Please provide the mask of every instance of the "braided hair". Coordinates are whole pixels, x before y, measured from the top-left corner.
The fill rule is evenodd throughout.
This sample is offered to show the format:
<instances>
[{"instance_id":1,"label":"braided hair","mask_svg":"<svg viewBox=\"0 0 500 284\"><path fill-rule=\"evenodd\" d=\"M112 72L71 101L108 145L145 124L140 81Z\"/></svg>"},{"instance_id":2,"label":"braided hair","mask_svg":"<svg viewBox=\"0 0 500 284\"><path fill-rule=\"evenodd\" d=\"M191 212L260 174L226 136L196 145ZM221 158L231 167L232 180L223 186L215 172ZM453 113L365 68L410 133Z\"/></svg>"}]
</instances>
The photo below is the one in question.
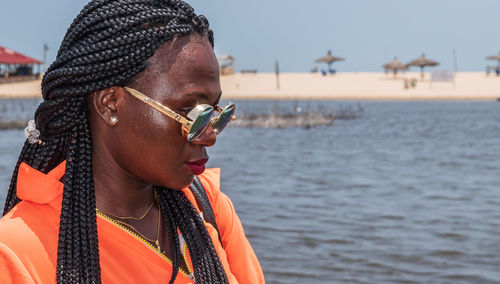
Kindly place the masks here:
<instances>
[{"instance_id":1,"label":"braided hair","mask_svg":"<svg viewBox=\"0 0 500 284\"><path fill-rule=\"evenodd\" d=\"M91 93L115 85L124 85L147 68L147 59L153 55L159 46L177 36L195 33L207 37L213 47L213 34L205 17L196 15L192 7L181 0L92 0L82 10L70 26L62 42L56 59L48 69L42 81L43 101L35 112L36 123L43 145L25 142L14 170L4 208L4 215L20 201L17 197L16 187L19 166L23 161L45 174L66 159L66 166L58 242L56 275L57 283L101 283L101 279L95 207L96 203L92 169L92 136L90 130L86 96ZM177 228L183 234L189 249L197 283L228 283L227 277L202 220L183 192L162 187L155 187L163 217L169 236L173 267L170 283L174 282L180 268L181 258Z\"/></svg>"}]
</instances>

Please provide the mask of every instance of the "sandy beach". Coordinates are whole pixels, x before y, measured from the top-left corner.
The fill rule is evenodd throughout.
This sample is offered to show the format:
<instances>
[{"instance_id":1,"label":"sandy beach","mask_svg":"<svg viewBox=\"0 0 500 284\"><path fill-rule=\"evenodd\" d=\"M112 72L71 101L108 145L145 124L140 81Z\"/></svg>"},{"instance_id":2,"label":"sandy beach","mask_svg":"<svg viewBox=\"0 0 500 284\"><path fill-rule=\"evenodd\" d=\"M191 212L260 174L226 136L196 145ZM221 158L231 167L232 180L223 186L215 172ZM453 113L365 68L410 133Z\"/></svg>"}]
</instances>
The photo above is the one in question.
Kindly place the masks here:
<instances>
[{"instance_id":1,"label":"sandy beach","mask_svg":"<svg viewBox=\"0 0 500 284\"><path fill-rule=\"evenodd\" d=\"M344 100L495 100L500 97L500 78L493 75L486 76L485 72L461 72L456 74L454 83L450 82L429 82L430 73L425 73L424 82L420 78L420 73L411 73L401 74L395 79L392 74L386 74L382 72L361 72L357 73L342 73L324 76L319 73L288 73L280 74L280 90L277 89L276 77L275 73L259 74L237 74L220 77L225 98L266 99L321 99ZM404 89L404 79L417 79L415 88Z\"/></svg>"},{"instance_id":2,"label":"sandy beach","mask_svg":"<svg viewBox=\"0 0 500 284\"><path fill-rule=\"evenodd\" d=\"M26 98L41 97L41 79L37 80L23 82L13 83L4 83L0 84L0 98Z\"/></svg>"},{"instance_id":3,"label":"sandy beach","mask_svg":"<svg viewBox=\"0 0 500 284\"><path fill-rule=\"evenodd\" d=\"M492 75L487 76L484 72L460 72L456 74L454 83L450 82L429 82L430 73L425 73L425 80L421 81L419 73L412 73L398 74L398 78L393 78L392 74L385 74L381 72L354 72L323 76L319 73L280 73L280 89L277 89L276 75L273 73L239 74L220 76L224 99L298 99L302 100L313 99L352 100L496 100L500 98L500 77ZM17 97L41 97L40 80L27 82L0 84L0 97L8 98ZM405 89L404 79L416 79L416 87Z\"/></svg>"}]
</instances>

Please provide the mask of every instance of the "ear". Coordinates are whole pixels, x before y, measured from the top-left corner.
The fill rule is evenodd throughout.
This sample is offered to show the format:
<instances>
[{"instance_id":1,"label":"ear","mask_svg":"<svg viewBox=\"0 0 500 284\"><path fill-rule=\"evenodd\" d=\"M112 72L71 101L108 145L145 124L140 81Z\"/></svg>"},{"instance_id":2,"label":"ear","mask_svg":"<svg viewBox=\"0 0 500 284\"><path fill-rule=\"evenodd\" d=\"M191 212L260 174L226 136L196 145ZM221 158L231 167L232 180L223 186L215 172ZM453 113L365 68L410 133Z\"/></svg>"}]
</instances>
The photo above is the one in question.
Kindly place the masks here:
<instances>
[{"instance_id":1,"label":"ear","mask_svg":"<svg viewBox=\"0 0 500 284\"><path fill-rule=\"evenodd\" d=\"M111 118L113 117L119 119L119 110L122 103L125 90L121 87L117 86L113 86L108 88L101 90L93 92L90 97L90 103L98 117L106 124L111 127L118 125L112 122Z\"/></svg>"}]
</instances>

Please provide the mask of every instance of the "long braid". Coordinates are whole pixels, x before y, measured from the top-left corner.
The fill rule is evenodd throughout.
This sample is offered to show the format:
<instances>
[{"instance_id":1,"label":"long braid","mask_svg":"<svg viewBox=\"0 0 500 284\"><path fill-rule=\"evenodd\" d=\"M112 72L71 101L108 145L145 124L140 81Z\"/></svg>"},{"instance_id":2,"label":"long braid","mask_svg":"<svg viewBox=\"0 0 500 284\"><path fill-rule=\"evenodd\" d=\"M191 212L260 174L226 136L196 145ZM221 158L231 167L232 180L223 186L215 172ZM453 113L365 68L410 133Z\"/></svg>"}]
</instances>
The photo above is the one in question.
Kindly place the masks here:
<instances>
[{"instance_id":1,"label":"long braid","mask_svg":"<svg viewBox=\"0 0 500 284\"><path fill-rule=\"evenodd\" d=\"M182 191L165 188L156 188L158 195L159 204L167 224L169 223L176 224L186 241L190 254L194 270L195 278L197 283L228 283L227 277L214 247L211 239L205 227L204 222L194 207L187 198ZM178 238L177 234L177 230L173 231L169 231L169 238L172 239ZM180 251L176 249L172 254L175 259L180 258ZM173 268L175 274L179 268L180 263L176 263ZM174 283L172 278L170 283Z\"/></svg>"},{"instance_id":2,"label":"long braid","mask_svg":"<svg viewBox=\"0 0 500 284\"><path fill-rule=\"evenodd\" d=\"M69 134L67 145L65 184L61 214L58 249L57 277L58 283L83 283L100 282L100 276L95 209L95 198L92 171L92 144L89 125L88 125L86 100L83 96L72 100L76 103L70 109L77 122Z\"/></svg>"},{"instance_id":3,"label":"long braid","mask_svg":"<svg viewBox=\"0 0 500 284\"><path fill-rule=\"evenodd\" d=\"M44 141L44 145L25 143L15 167L4 207L4 216L19 202L16 188L19 166L23 162L46 174L66 159L66 166L58 242L56 279L58 283L101 283L95 206L95 196L92 171L92 143L85 96L95 91L132 81L134 77L147 68L147 59L152 56L160 45L176 36L194 33L207 36L213 47L213 34L205 17L196 15L189 4L179 0L92 0L82 10L70 26L62 42L56 59L48 69L42 81L42 93L44 101L39 105L35 114L36 124L41 133L40 139ZM227 278L208 234L194 208L182 193L161 188L158 195L173 254L173 273L169 283L175 282L181 259L177 227L185 238L192 257L196 279L200 283L227 283Z\"/></svg>"},{"instance_id":4,"label":"long braid","mask_svg":"<svg viewBox=\"0 0 500 284\"><path fill-rule=\"evenodd\" d=\"M172 264L173 268L171 278L169 282L171 284L173 284L178 272L180 266L181 256L181 250L179 237L177 233L177 228L179 227L178 222L175 216L171 210L166 205L166 200L163 193L161 194L158 193L158 199L159 205L161 209L169 237L169 245L171 249ZM155 188L155 191L158 192L164 190L161 188Z\"/></svg>"}]
</instances>

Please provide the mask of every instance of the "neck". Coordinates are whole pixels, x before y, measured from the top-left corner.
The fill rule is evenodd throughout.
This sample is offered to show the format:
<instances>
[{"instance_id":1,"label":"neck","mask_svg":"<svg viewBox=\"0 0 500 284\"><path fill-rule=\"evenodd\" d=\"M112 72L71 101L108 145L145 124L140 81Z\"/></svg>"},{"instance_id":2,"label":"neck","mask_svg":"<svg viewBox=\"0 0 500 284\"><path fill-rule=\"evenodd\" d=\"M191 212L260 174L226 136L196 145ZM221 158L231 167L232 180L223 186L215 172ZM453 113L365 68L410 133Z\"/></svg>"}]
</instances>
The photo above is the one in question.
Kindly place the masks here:
<instances>
[{"instance_id":1,"label":"neck","mask_svg":"<svg viewBox=\"0 0 500 284\"><path fill-rule=\"evenodd\" d=\"M154 193L153 186L135 177L122 168L108 155L98 151L94 151L93 158L93 167L94 183L96 199L96 205L98 209L105 213L111 213L120 216L140 216L151 204L154 200Z\"/></svg>"}]
</instances>

